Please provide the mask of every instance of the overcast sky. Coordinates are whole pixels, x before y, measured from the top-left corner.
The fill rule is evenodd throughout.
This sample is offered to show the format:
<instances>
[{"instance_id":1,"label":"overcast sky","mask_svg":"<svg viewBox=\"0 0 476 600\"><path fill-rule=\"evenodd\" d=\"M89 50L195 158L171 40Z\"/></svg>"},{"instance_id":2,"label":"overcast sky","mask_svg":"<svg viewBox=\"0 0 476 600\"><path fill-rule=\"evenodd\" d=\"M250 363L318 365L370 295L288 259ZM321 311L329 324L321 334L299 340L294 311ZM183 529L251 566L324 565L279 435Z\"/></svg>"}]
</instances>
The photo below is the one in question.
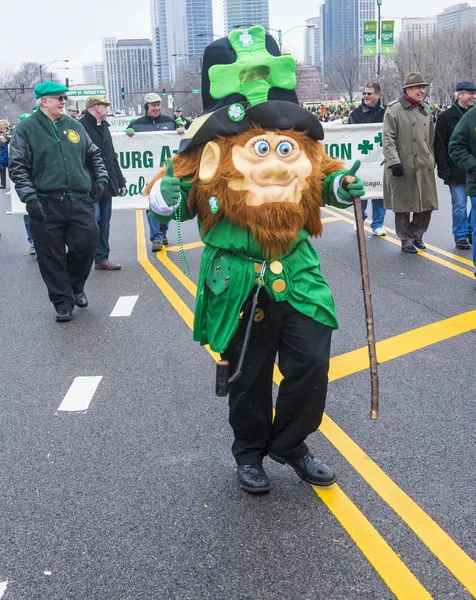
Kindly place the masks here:
<instances>
[{"instance_id":1,"label":"overcast sky","mask_svg":"<svg viewBox=\"0 0 476 600\"><path fill-rule=\"evenodd\" d=\"M57 70L57 77L62 78L67 76L76 83L81 83L81 63L101 60L101 37L136 38L151 38L151 33L149 0L115 0L111 2L65 2L53 4L45 4L35 0L11 0L3 12L4 24L0 38L0 70L7 68L17 68L24 61L45 63L58 59L69 59L70 70ZM307 0L270 0L270 27L286 31L292 27L304 24L306 19L319 15L319 1L314 3ZM383 0L382 18L392 18L432 16L453 4L458 0L437 0L416 2L412 0ZM298 28L286 34L283 39L284 51L290 51L298 61L303 58L303 29ZM213 0L214 12L214 33L223 34L223 0Z\"/></svg>"}]
</instances>

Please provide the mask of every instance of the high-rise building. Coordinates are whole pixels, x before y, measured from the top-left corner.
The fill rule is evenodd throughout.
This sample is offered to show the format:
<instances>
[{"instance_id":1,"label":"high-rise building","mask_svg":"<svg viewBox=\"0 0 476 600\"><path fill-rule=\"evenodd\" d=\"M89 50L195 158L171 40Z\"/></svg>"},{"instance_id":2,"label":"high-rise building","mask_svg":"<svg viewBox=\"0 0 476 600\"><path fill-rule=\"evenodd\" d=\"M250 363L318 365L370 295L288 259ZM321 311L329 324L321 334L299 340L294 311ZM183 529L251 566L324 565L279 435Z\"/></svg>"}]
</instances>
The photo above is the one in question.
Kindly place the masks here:
<instances>
[{"instance_id":1,"label":"high-rise building","mask_svg":"<svg viewBox=\"0 0 476 600\"><path fill-rule=\"evenodd\" d=\"M152 41L144 39L132 39L102 38L105 73L105 84L108 95L114 109L119 109L132 104L135 106L142 96L153 88ZM121 97L123 88L125 97Z\"/></svg>"},{"instance_id":2,"label":"high-rise building","mask_svg":"<svg viewBox=\"0 0 476 600\"><path fill-rule=\"evenodd\" d=\"M326 73L333 71L333 61L346 56L353 56L358 57L360 65L367 67L370 71L376 61L371 57L363 57L363 31L364 21L375 20L375 0L325 0L322 10L321 16L323 43L323 55L324 69Z\"/></svg>"},{"instance_id":3,"label":"high-rise building","mask_svg":"<svg viewBox=\"0 0 476 600\"><path fill-rule=\"evenodd\" d=\"M306 28L304 32L304 65L309 66L315 66L322 73L323 61L323 55L321 17L317 16L310 19L306 20Z\"/></svg>"},{"instance_id":4,"label":"high-rise building","mask_svg":"<svg viewBox=\"0 0 476 600\"><path fill-rule=\"evenodd\" d=\"M402 26L399 41L409 44L423 40L434 33L436 29L436 17L425 17L421 18L402 18Z\"/></svg>"},{"instance_id":5,"label":"high-rise building","mask_svg":"<svg viewBox=\"0 0 476 600\"><path fill-rule=\"evenodd\" d=\"M436 16L436 31L440 32L448 30L461 29L467 27L476 25L476 7L470 7L468 3L461 3L449 7L443 10L444 11Z\"/></svg>"},{"instance_id":6,"label":"high-rise building","mask_svg":"<svg viewBox=\"0 0 476 600\"><path fill-rule=\"evenodd\" d=\"M267 31L269 28L269 5L268 0L225 0L225 26L227 34L234 28L246 28L255 25L262 25Z\"/></svg>"},{"instance_id":7,"label":"high-rise building","mask_svg":"<svg viewBox=\"0 0 476 600\"><path fill-rule=\"evenodd\" d=\"M188 70L198 72L205 47L213 41L213 31L212 0L151 0L152 33L154 64L154 79L156 84L164 82L174 82L181 68L185 66Z\"/></svg>"},{"instance_id":8,"label":"high-rise building","mask_svg":"<svg viewBox=\"0 0 476 600\"><path fill-rule=\"evenodd\" d=\"M95 62L93 63L82 63L82 75L83 83L94 83L105 84L104 62Z\"/></svg>"}]
</instances>

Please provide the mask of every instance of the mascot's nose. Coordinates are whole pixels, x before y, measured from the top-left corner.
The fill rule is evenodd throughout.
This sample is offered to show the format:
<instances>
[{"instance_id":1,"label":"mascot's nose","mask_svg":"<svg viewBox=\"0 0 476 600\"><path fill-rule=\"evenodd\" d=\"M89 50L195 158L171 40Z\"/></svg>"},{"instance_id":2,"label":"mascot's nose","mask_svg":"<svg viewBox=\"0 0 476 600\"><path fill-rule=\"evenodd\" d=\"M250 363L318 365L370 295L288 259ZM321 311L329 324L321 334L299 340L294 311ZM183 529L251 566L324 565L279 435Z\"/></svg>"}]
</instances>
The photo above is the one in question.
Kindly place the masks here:
<instances>
[{"instance_id":1,"label":"mascot's nose","mask_svg":"<svg viewBox=\"0 0 476 600\"><path fill-rule=\"evenodd\" d=\"M264 185L271 185L275 183L284 184L287 182L289 183L292 181L293 177L289 170L288 166L283 161L276 159L269 159L258 168L258 176Z\"/></svg>"}]
</instances>

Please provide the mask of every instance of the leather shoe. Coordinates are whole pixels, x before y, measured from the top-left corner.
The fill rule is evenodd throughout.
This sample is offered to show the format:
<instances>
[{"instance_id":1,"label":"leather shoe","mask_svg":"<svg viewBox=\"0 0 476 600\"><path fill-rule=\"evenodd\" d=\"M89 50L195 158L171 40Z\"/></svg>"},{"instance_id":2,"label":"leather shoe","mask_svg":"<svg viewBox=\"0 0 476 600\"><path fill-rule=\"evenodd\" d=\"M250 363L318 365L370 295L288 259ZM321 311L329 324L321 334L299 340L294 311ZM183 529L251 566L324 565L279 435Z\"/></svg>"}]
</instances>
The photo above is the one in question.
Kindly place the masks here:
<instances>
[{"instance_id":1,"label":"leather shoe","mask_svg":"<svg viewBox=\"0 0 476 600\"><path fill-rule=\"evenodd\" d=\"M409 246L402 246L401 250L404 252L413 254L417 254L418 252L417 248L413 245Z\"/></svg>"},{"instance_id":2,"label":"leather shoe","mask_svg":"<svg viewBox=\"0 0 476 600\"><path fill-rule=\"evenodd\" d=\"M56 310L56 322L66 322L71 320L72 318L72 311L68 309L64 309L62 308Z\"/></svg>"},{"instance_id":3,"label":"leather shoe","mask_svg":"<svg viewBox=\"0 0 476 600\"><path fill-rule=\"evenodd\" d=\"M154 242L153 241L152 248L152 252L157 252L162 250L162 242L158 241Z\"/></svg>"},{"instance_id":4,"label":"leather shoe","mask_svg":"<svg viewBox=\"0 0 476 600\"><path fill-rule=\"evenodd\" d=\"M422 240L415 240L414 242L414 246L419 249L423 250L426 249L426 246Z\"/></svg>"},{"instance_id":5,"label":"leather shoe","mask_svg":"<svg viewBox=\"0 0 476 600\"><path fill-rule=\"evenodd\" d=\"M249 493L257 494L260 493L265 493L270 491L270 482L262 466L260 465L237 465L238 480L241 488Z\"/></svg>"},{"instance_id":6,"label":"leather shoe","mask_svg":"<svg viewBox=\"0 0 476 600\"><path fill-rule=\"evenodd\" d=\"M294 459L278 456L272 453L269 453L270 458L281 464L286 464L290 465L301 479L313 485L322 486L328 486L332 484L336 481L336 477L334 471L324 463L313 457L313 455L309 453L303 457L298 459Z\"/></svg>"},{"instance_id":7,"label":"leather shoe","mask_svg":"<svg viewBox=\"0 0 476 600\"><path fill-rule=\"evenodd\" d=\"M88 301L87 297L84 292L79 293L75 294L75 303L77 307L82 308L86 308L88 305Z\"/></svg>"},{"instance_id":8,"label":"leather shoe","mask_svg":"<svg viewBox=\"0 0 476 600\"><path fill-rule=\"evenodd\" d=\"M162 242L162 243L164 246L168 246L169 244L169 242L167 236L164 235Z\"/></svg>"},{"instance_id":9,"label":"leather shoe","mask_svg":"<svg viewBox=\"0 0 476 600\"><path fill-rule=\"evenodd\" d=\"M466 239L461 239L463 240L458 240L456 243L456 248L464 250L470 250L471 248L471 246L468 240Z\"/></svg>"},{"instance_id":10,"label":"leather shoe","mask_svg":"<svg viewBox=\"0 0 476 600\"><path fill-rule=\"evenodd\" d=\"M120 264L113 263L109 260L105 260L95 264L95 269L98 270L119 270L122 268Z\"/></svg>"}]
</instances>

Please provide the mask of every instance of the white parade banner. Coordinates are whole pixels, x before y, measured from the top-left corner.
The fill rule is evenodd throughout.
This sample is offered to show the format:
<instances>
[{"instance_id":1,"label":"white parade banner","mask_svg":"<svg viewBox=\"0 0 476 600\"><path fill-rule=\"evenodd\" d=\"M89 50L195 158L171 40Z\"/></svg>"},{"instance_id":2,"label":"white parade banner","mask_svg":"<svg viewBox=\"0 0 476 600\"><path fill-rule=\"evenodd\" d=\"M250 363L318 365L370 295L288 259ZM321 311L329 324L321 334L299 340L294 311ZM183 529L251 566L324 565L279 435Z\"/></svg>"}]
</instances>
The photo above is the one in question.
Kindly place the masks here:
<instances>
[{"instance_id":1,"label":"white parade banner","mask_svg":"<svg viewBox=\"0 0 476 600\"><path fill-rule=\"evenodd\" d=\"M98 97L96 96L105 97L106 95L106 88L101 84L80 84L76 85L71 85L68 90L68 98L76 102L82 102L86 101L88 97Z\"/></svg>"},{"instance_id":2,"label":"white parade banner","mask_svg":"<svg viewBox=\"0 0 476 600\"><path fill-rule=\"evenodd\" d=\"M177 152L181 136L174 131L167 132L152 132L136 133L132 138L123 133L112 133L113 141L121 170L126 180L126 196L113 199L113 210L128 210L148 208L148 198L142 195L147 183L156 175L167 159ZM357 159L361 160L361 166L357 174L364 182L366 191L364 199L378 199L383 197L382 181L383 177L383 168L381 164L383 160L381 125L336 125L328 126L324 125L325 135L324 144L326 152L332 157L343 160L346 167L350 168ZM27 214L12 185L11 201L12 205L12 214Z\"/></svg>"}]
</instances>

